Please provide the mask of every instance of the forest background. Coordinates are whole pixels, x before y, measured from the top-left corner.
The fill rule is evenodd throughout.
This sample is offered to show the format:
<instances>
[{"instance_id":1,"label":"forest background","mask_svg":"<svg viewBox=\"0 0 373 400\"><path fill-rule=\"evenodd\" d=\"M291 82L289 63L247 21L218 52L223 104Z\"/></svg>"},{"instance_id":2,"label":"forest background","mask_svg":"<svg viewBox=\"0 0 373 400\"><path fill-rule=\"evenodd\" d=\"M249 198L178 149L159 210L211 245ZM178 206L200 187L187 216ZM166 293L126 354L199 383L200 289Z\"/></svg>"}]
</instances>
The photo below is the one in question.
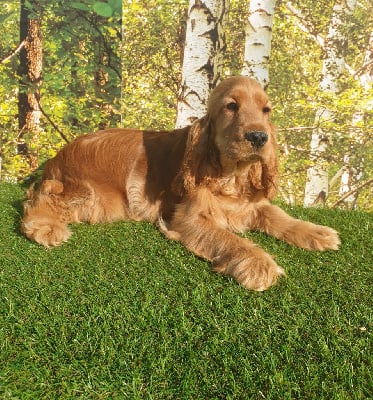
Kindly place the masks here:
<instances>
[{"instance_id":1,"label":"forest background","mask_svg":"<svg viewBox=\"0 0 373 400\"><path fill-rule=\"evenodd\" d=\"M152 0L148 1L112 0L102 1L88 0L30 1L4 1L0 10L0 23L3 31L0 46L0 181L17 181L25 179L65 144L78 135L100 129L119 126L146 129L173 129L177 115L177 105L181 90L183 59L189 2L185 0ZM325 61L330 55L328 44L331 40L333 13L339 1L276 1L274 14L269 65L269 83L267 90L274 106L272 120L277 125L281 171L280 199L289 204L300 204L304 202L307 173L320 158L327 167L327 195L316 203L336 207L372 209L373 65L373 6L370 0L362 0L353 7L340 31L344 37L337 44L343 57L343 67L338 75L335 90L322 90ZM251 1L231 0L225 10L222 77L241 74L244 62L244 49ZM38 41L32 42L41 49L35 66L39 76L25 76L25 60L22 55L25 47L25 28L34 25L38 28ZM35 94L33 129L25 129L24 102L30 94ZM312 157L312 138L315 131L322 132L323 151L318 158ZM320 117L326 109L328 118Z\"/></svg>"}]
</instances>

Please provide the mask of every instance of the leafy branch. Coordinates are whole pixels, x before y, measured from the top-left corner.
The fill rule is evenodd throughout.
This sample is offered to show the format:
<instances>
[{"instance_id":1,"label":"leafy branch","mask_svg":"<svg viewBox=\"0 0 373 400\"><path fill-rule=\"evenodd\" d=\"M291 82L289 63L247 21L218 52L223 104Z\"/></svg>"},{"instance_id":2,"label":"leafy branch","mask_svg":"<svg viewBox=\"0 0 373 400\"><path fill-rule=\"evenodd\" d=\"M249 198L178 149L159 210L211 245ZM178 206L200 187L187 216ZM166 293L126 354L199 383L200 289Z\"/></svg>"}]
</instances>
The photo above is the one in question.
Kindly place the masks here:
<instances>
[{"instance_id":1,"label":"leafy branch","mask_svg":"<svg viewBox=\"0 0 373 400\"><path fill-rule=\"evenodd\" d=\"M63 140L67 143L69 143L70 142L68 138L65 135L59 128L52 120L49 116L45 111L42 106L40 102L39 96L36 96L36 98L38 105L39 109L42 114L48 121L59 134Z\"/></svg>"},{"instance_id":2,"label":"leafy branch","mask_svg":"<svg viewBox=\"0 0 373 400\"><path fill-rule=\"evenodd\" d=\"M0 64L4 64L8 61L14 56L23 48L25 44L25 40L24 40L19 43L19 44L15 49L11 50L7 56L1 60L0 59Z\"/></svg>"},{"instance_id":3,"label":"leafy branch","mask_svg":"<svg viewBox=\"0 0 373 400\"><path fill-rule=\"evenodd\" d=\"M373 178L364 182L352 189L348 192L346 193L334 203L331 206L331 208L334 208L340 204L347 198L353 194L357 192L364 187L368 186L373 183Z\"/></svg>"}]
</instances>

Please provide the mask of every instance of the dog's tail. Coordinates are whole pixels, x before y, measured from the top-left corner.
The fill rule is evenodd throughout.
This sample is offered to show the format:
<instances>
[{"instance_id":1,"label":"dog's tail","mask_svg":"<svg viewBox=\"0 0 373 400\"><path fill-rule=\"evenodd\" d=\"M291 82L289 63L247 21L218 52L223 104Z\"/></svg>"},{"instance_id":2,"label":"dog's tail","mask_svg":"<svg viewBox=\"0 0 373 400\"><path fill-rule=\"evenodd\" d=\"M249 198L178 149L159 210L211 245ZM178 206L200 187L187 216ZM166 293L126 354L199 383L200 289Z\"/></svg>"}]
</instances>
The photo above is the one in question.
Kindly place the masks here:
<instances>
[{"instance_id":1,"label":"dog's tail","mask_svg":"<svg viewBox=\"0 0 373 400\"><path fill-rule=\"evenodd\" d=\"M36 191L33 184L27 191L27 199L24 204L24 216L21 222L21 230L28 238L47 247L52 246L56 246L69 239L71 232L66 224L71 220L69 209L63 206L64 202L60 199L64 188L63 183L58 180L43 180L39 187Z\"/></svg>"}]
</instances>

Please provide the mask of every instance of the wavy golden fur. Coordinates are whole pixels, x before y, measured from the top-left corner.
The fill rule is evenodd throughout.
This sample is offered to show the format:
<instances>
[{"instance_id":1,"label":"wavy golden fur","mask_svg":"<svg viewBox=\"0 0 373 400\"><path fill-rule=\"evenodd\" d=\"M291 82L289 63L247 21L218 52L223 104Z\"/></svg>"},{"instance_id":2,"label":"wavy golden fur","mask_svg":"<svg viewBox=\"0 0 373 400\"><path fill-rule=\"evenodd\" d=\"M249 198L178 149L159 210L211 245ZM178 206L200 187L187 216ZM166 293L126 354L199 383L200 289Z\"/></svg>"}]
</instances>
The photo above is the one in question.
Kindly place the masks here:
<instances>
[{"instance_id":1,"label":"wavy golden fur","mask_svg":"<svg viewBox=\"0 0 373 400\"><path fill-rule=\"evenodd\" d=\"M233 77L224 81L211 93L206 116L188 127L170 132L141 131L124 129L112 129L82 136L66 146L46 164L41 184L37 191L29 190L29 199L25 202L22 229L27 237L45 246L55 246L67 240L71 234L67 224L84 221L95 223L122 220L144 220L157 223L167 238L179 241L195 254L211 261L214 271L233 276L238 282L248 288L261 291L272 285L284 272L269 255L250 241L234 234L251 230L258 230L297 246L312 250L338 249L338 235L333 229L292 218L279 208L270 203L276 194L278 177L275 130L269 119L271 107L268 97L256 81L243 77Z\"/></svg>"}]
</instances>

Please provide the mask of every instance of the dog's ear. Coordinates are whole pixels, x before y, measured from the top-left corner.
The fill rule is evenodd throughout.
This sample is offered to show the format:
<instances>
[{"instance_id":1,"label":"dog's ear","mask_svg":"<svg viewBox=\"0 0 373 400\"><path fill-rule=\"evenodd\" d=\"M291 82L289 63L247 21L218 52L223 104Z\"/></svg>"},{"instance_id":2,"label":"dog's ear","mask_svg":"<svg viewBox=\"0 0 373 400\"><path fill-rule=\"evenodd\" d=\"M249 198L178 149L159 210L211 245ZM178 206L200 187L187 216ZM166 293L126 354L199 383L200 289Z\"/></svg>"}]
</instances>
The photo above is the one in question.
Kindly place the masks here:
<instances>
[{"instance_id":1,"label":"dog's ear","mask_svg":"<svg viewBox=\"0 0 373 400\"><path fill-rule=\"evenodd\" d=\"M262 164L262 180L264 187L265 191L265 195L269 200L273 200L277 194L278 188L279 173L278 170L278 164L276 155L274 155L264 164Z\"/></svg>"},{"instance_id":2,"label":"dog's ear","mask_svg":"<svg viewBox=\"0 0 373 400\"><path fill-rule=\"evenodd\" d=\"M272 162L264 164L260 161L258 161L252 164L248 172L248 179L251 187L256 190L260 190L264 192L264 196L270 200L272 200L276 195L278 187L278 171L276 158L270 161Z\"/></svg>"},{"instance_id":3,"label":"dog's ear","mask_svg":"<svg viewBox=\"0 0 373 400\"><path fill-rule=\"evenodd\" d=\"M197 184L201 182L202 179L211 175L211 169L214 169L214 161L216 157L213 154L215 146L211 141L209 118L207 116L197 120L190 126L186 142L183 160L179 171L173 183L173 190L181 195L188 193L194 189Z\"/></svg>"},{"instance_id":4,"label":"dog's ear","mask_svg":"<svg viewBox=\"0 0 373 400\"><path fill-rule=\"evenodd\" d=\"M275 128L271 123L270 128L271 128L272 144L273 144L269 152L266 157L265 161L258 161L252 164L249 170L248 175L248 179L252 187L257 190L263 190L265 197L271 200L276 196L278 188L279 173L278 168L278 161L276 151L275 132Z\"/></svg>"},{"instance_id":5,"label":"dog's ear","mask_svg":"<svg viewBox=\"0 0 373 400\"><path fill-rule=\"evenodd\" d=\"M262 178L264 185L266 189L266 196L269 200L273 200L276 195L278 190L279 176L279 170L277 152L276 131L276 127L270 122L270 133L272 140L273 145L272 146L270 155L266 161L262 166L263 170L262 174Z\"/></svg>"}]
</instances>

